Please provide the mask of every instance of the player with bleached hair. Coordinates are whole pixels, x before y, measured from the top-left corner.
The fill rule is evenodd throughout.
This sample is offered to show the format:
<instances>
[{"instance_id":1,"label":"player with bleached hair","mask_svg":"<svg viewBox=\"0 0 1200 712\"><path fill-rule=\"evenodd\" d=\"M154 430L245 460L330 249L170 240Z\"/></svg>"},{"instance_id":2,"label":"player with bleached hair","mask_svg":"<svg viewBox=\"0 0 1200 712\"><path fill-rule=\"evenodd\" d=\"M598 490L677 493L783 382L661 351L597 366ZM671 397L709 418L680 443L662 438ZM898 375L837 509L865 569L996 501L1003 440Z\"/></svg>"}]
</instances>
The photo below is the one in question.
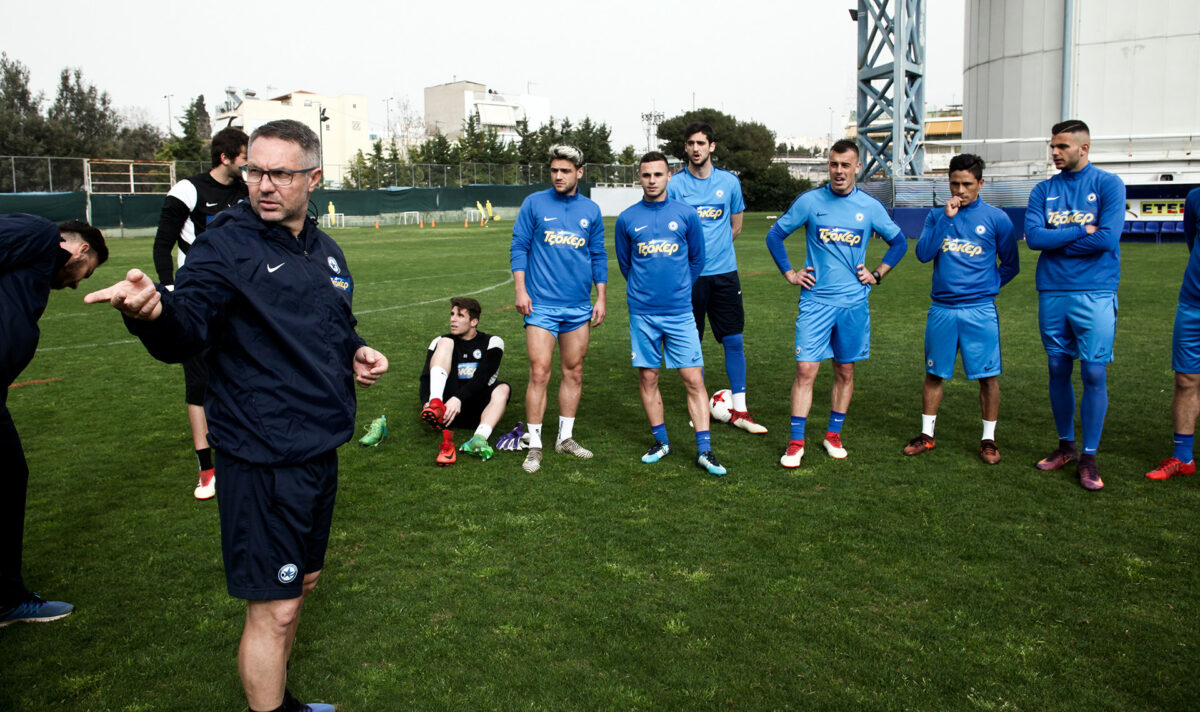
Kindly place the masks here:
<instances>
[{"instance_id":1,"label":"player with bleached hair","mask_svg":"<svg viewBox=\"0 0 1200 712\"><path fill-rule=\"evenodd\" d=\"M1093 491L1104 488L1096 462L1108 402L1105 365L1113 359L1120 266L1119 242L1124 220L1125 187L1120 178L1089 163L1090 131L1084 121L1068 120L1052 126L1050 145L1052 160L1060 173L1038 184L1030 194L1024 228L1028 247L1041 251L1036 270L1039 327L1048 360L1050 402L1059 440L1058 448L1036 464L1040 470L1057 470L1078 459L1077 473L1081 487ZM1075 442L1074 419L1076 402L1072 376L1075 359L1080 361L1083 392L1080 414L1084 445L1080 453Z\"/></svg>"},{"instance_id":2,"label":"player with bleached hair","mask_svg":"<svg viewBox=\"0 0 1200 712\"><path fill-rule=\"evenodd\" d=\"M542 429L551 364L556 343L559 349L562 375L558 396L560 416L555 451L588 460L594 454L574 440L573 428L582 392L583 363L590 342L590 328L604 321L607 280L607 258L602 217L598 205L578 192L578 184L583 175L583 155L575 146L555 145L549 150L549 167L553 187L526 197L514 225L510 253L510 262L515 284L515 309L524 317L526 341L530 366L526 400L529 450L522 466L526 472L537 472L542 463ZM597 294L594 306L590 301L593 283Z\"/></svg>"}]
</instances>

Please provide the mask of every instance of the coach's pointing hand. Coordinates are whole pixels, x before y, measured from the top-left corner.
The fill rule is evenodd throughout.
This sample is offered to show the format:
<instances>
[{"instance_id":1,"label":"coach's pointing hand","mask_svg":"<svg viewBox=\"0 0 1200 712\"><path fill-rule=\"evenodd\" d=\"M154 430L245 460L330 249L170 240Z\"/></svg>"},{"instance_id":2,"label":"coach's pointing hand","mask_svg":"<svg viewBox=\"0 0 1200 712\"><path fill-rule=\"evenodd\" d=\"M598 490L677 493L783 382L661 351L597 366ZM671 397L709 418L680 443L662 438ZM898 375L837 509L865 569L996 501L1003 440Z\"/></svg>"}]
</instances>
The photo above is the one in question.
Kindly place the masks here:
<instances>
[{"instance_id":1,"label":"coach's pointing hand","mask_svg":"<svg viewBox=\"0 0 1200 712\"><path fill-rule=\"evenodd\" d=\"M151 279L138 269L131 269L124 280L104 289L92 292L84 297L84 303L91 304L107 301L125 316L141 320L153 320L159 317L162 311L161 296Z\"/></svg>"}]
</instances>

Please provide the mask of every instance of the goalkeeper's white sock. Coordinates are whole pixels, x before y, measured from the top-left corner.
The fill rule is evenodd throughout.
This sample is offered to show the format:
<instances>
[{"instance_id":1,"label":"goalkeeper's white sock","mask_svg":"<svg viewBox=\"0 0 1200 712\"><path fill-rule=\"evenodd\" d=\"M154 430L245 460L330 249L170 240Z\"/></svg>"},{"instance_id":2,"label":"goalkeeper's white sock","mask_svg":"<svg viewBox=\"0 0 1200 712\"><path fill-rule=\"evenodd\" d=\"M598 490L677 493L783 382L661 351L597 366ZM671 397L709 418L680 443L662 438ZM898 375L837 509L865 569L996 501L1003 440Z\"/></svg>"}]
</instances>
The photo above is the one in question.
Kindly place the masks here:
<instances>
[{"instance_id":1,"label":"goalkeeper's white sock","mask_svg":"<svg viewBox=\"0 0 1200 712\"><path fill-rule=\"evenodd\" d=\"M448 379L448 374L446 370L437 366L430 367L430 400L436 399L441 400L444 394L444 390Z\"/></svg>"}]
</instances>

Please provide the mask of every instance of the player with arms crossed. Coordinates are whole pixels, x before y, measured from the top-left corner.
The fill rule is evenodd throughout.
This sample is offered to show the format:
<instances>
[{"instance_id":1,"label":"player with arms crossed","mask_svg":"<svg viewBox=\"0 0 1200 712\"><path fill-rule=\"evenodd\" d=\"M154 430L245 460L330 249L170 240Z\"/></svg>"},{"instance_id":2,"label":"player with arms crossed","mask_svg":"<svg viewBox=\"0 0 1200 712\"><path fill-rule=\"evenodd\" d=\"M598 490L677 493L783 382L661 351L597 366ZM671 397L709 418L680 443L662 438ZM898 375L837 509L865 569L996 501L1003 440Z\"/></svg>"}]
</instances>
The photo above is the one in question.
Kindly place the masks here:
<instances>
[{"instance_id":1,"label":"player with arms crossed","mask_svg":"<svg viewBox=\"0 0 1200 712\"><path fill-rule=\"evenodd\" d=\"M1174 324L1172 366L1175 373L1175 384L1172 405L1174 432L1174 450L1172 456L1163 461L1158 468L1146 473L1146 478L1164 480L1176 475L1192 475L1195 471L1193 452L1195 424L1200 412L1200 252L1196 248L1198 228L1200 221L1200 187L1189 192L1185 202L1183 222L1185 238L1190 256L1185 270Z\"/></svg>"},{"instance_id":2,"label":"player with arms crossed","mask_svg":"<svg viewBox=\"0 0 1200 712\"><path fill-rule=\"evenodd\" d=\"M559 144L550 148L550 171L553 188L526 197L514 225L510 257L516 292L515 308L524 318L530 369L526 398L529 450L522 466L526 472L535 472L542 466L542 428L551 363L556 342L559 346L562 376L558 396L560 415L555 451L586 459L594 455L573 439L573 427L582 392L583 361L589 345L590 328L604 322L607 281L607 257L604 244L604 229L600 209L594 202L578 193L578 183L583 175L583 156L577 147ZM591 305L591 287L596 284L597 300Z\"/></svg>"},{"instance_id":3,"label":"player with arms crossed","mask_svg":"<svg viewBox=\"0 0 1200 712\"><path fill-rule=\"evenodd\" d=\"M1041 251L1036 268L1036 286L1039 293L1038 323L1048 360L1050 402L1059 439L1058 448L1036 464L1040 470L1057 470L1078 459L1077 472L1082 487L1094 491L1104 488L1096 462L1107 406L1106 364L1112 360L1117 314L1117 292L1120 275L1119 241L1124 222L1125 188L1120 178L1089 163L1090 131L1084 121L1070 120L1052 126L1050 148L1053 161L1060 173L1038 184L1030 194L1024 228L1028 247ZM1075 359L1081 362L1083 393L1080 415L1083 433L1083 453L1076 448L1074 427L1075 401L1072 374Z\"/></svg>"},{"instance_id":4,"label":"player with arms crossed","mask_svg":"<svg viewBox=\"0 0 1200 712\"><path fill-rule=\"evenodd\" d=\"M153 247L153 261L161 284L173 290L175 275L171 259L172 248L176 248L178 268L184 266L189 249L217 214L247 198L248 192L239 170L246 161L247 134L238 129L227 127L213 136L211 150L212 166L210 170L180 181L169 192L163 206ZM208 430L203 406L208 374L203 353L183 363L188 418L199 468L198 482L194 490L195 499L206 500L215 496L214 472L211 452L207 439Z\"/></svg>"},{"instance_id":5,"label":"player with arms crossed","mask_svg":"<svg viewBox=\"0 0 1200 712\"><path fill-rule=\"evenodd\" d=\"M743 336L745 318L734 244L741 231L745 206L739 180L734 174L713 166L712 153L716 146L712 126L702 122L693 122L684 128L686 168L671 178L667 188L669 199L685 202L696 209L705 236L705 267L692 289L692 304L698 335L703 338L706 314L711 325L714 337L723 346L726 372L733 396L730 424L752 433L766 433L767 429L753 420L747 411L746 396L747 369Z\"/></svg>"},{"instance_id":6,"label":"player with arms crossed","mask_svg":"<svg viewBox=\"0 0 1200 712\"><path fill-rule=\"evenodd\" d=\"M712 452L707 394L703 379L703 360L699 336L691 311L693 285L701 273L705 260L705 242L696 211L686 204L666 197L670 171L665 155L652 150L641 158L638 176L644 192L643 200L621 212L615 227L616 256L622 275L626 278L633 366L639 369L639 393L655 442L641 460L646 463L655 463L670 452L662 400L658 385L660 367L665 363L666 367L678 369L687 394L688 409L695 431L698 466L717 476L727 474Z\"/></svg>"},{"instance_id":7,"label":"player with arms crossed","mask_svg":"<svg viewBox=\"0 0 1200 712\"><path fill-rule=\"evenodd\" d=\"M833 358L834 382L831 396L832 408L823 446L831 456L840 460L848 456L839 436L852 397L854 364L870 356L870 320L868 295L907 252L907 240L881 203L854 186L856 173L861 167L857 145L845 138L832 145L828 160L830 183L800 195L785 214L769 230L766 241L779 270L790 284L801 286L795 332L796 375L791 391L791 438L780 463L787 468L799 467L804 452L806 421L811 408L813 385L822 360ZM804 225L806 237L805 267L799 271L792 269L783 240ZM869 271L865 265L867 239L877 233L890 245L877 269Z\"/></svg>"},{"instance_id":8,"label":"player with arms crossed","mask_svg":"<svg viewBox=\"0 0 1200 712\"><path fill-rule=\"evenodd\" d=\"M421 416L431 427L442 432L444 438L435 461L440 465L449 465L457 460L451 427L475 428L474 435L461 446L462 451L486 461L495 453L487 441L503 414L511 391L509 384L497 380L500 363L505 350L502 338L477 331L482 308L477 300L467 297L456 297L450 300L450 332L431 341L420 381L420 399L424 405Z\"/></svg>"},{"instance_id":9,"label":"player with arms crossed","mask_svg":"<svg viewBox=\"0 0 1200 712\"><path fill-rule=\"evenodd\" d=\"M983 182L984 160L973 154L954 155L949 165L949 186L952 194L941 211L930 210L914 252L920 262L934 261L931 298L925 335L925 361L927 370L922 391L922 432L903 449L905 455L914 456L935 448L934 426L943 396L943 379L952 378L957 353L961 352L966 378L979 381L983 429L980 447L980 459L989 464L1000 463L1000 454L994 438L999 409L999 381L1001 362L999 322L994 300L1000 289L1019 273L1019 260L1012 222L1003 211L978 198Z\"/></svg>"}]
</instances>

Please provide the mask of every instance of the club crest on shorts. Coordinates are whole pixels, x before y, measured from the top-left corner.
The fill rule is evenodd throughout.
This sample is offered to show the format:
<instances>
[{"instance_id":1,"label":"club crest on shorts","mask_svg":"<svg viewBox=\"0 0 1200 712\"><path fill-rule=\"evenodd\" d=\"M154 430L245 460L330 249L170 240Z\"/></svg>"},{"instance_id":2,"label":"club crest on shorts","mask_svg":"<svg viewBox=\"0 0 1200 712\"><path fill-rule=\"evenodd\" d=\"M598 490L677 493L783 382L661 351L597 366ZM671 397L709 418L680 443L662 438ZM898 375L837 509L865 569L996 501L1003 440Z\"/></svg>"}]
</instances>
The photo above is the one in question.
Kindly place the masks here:
<instances>
[{"instance_id":1,"label":"club crest on shorts","mask_svg":"<svg viewBox=\"0 0 1200 712\"><path fill-rule=\"evenodd\" d=\"M341 270L340 266L336 260L333 256L329 256L327 260L328 265L331 270L334 274L340 274Z\"/></svg>"},{"instance_id":2,"label":"club crest on shorts","mask_svg":"<svg viewBox=\"0 0 1200 712\"><path fill-rule=\"evenodd\" d=\"M927 368L932 368L934 367L934 363L933 359L928 359L927 362Z\"/></svg>"},{"instance_id":3,"label":"club crest on shorts","mask_svg":"<svg viewBox=\"0 0 1200 712\"><path fill-rule=\"evenodd\" d=\"M582 218L579 222L580 227L585 229L589 226L589 222L586 218Z\"/></svg>"},{"instance_id":4,"label":"club crest on shorts","mask_svg":"<svg viewBox=\"0 0 1200 712\"><path fill-rule=\"evenodd\" d=\"M298 568L296 565L289 563L280 568L277 575L279 581L284 584L288 584L295 580L298 574Z\"/></svg>"}]
</instances>

